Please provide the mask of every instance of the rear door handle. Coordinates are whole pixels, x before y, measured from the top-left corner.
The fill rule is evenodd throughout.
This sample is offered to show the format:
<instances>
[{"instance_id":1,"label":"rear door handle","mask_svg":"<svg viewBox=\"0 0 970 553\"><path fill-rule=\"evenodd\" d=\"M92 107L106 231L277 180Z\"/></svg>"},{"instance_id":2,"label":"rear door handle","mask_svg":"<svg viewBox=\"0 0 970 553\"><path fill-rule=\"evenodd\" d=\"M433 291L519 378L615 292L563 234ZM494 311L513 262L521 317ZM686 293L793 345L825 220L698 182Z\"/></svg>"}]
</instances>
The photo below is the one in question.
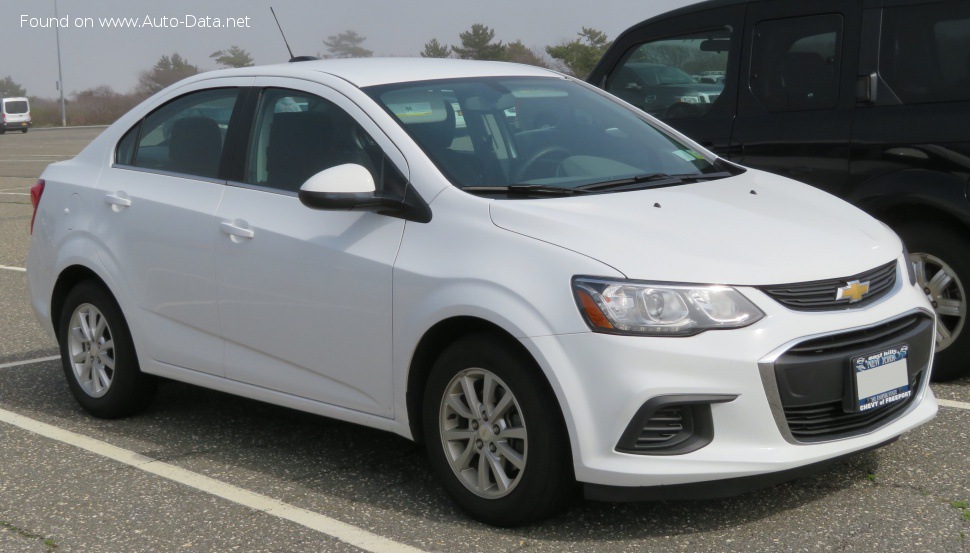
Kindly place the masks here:
<instances>
[{"instance_id":1,"label":"rear door handle","mask_svg":"<svg viewBox=\"0 0 970 553\"><path fill-rule=\"evenodd\" d=\"M114 194L109 194L105 196L105 202L113 207L111 208L116 212L131 206L131 200L124 196L122 192Z\"/></svg>"},{"instance_id":2,"label":"rear door handle","mask_svg":"<svg viewBox=\"0 0 970 553\"><path fill-rule=\"evenodd\" d=\"M222 232L233 237L248 239L252 239L254 236L254 231L249 229L240 227L233 223L224 221L219 224Z\"/></svg>"}]
</instances>

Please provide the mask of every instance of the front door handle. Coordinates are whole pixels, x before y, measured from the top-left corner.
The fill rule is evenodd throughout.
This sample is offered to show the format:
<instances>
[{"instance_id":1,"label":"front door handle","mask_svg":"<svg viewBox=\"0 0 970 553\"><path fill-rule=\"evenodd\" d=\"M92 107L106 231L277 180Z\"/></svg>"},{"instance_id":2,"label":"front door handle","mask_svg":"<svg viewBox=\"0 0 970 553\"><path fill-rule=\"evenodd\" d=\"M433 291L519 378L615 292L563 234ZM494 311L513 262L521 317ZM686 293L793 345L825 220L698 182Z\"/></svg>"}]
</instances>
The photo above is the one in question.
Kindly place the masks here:
<instances>
[{"instance_id":1,"label":"front door handle","mask_svg":"<svg viewBox=\"0 0 970 553\"><path fill-rule=\"evenodd\" d=\"M131 200L126 197L122 191L115 194L109 194L105 196L105 202L110 205L113 211L118 212L123 209L131 206Z\"/></svg>"},{"instance_id":2,"label":"front door handle","mask_svg":"<svg viewBox=\"0 0 970 553\"><path fill-rule=\"evenodd\" d=\"M252 239L254 236L254 231L249 229L240 227L233 223L224 221L219 224L222 232L233 237L248 239Z\"/></svg>"}]
</instances>

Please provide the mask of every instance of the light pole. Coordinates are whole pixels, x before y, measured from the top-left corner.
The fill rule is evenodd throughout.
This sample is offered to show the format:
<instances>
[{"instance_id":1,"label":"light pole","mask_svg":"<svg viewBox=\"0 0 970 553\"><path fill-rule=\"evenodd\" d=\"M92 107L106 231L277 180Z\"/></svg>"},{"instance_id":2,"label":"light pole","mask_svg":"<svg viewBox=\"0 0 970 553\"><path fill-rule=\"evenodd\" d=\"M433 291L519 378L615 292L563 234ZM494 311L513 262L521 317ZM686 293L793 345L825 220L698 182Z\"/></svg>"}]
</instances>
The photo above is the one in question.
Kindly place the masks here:
<instances>
[{"instance_id":1,"label":"light pole","mask_svg":"<svg viewBox=\"0 0 970 553\"><path fill-rule=\"evenodd\" d=\"M58 71L58 87L60 91L61 114L62 118L62 127L66 127L66 114L64 92L64 85L62 76L60 47L59 38L59 24L55 24L55 29L57 49ZM55 21L58 21L57 0L54 0L55 17Z\"/></svg>"}]
</instances>

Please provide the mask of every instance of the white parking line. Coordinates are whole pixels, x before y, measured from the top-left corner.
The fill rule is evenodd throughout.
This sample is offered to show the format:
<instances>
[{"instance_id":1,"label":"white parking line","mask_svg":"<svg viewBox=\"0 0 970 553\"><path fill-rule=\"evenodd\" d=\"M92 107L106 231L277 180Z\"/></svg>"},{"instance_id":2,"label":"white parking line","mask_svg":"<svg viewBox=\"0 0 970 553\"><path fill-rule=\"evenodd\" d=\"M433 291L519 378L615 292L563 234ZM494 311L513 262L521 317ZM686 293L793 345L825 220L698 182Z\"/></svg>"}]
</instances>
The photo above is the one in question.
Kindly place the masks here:
<instances>
[{"instance_id":1,"label":"white parking line","mask_svg":"<svg viewBox=\"0 0 970 553\"><path fill-rule=\"evenodd\" d=\"M21 272L25 272L26 270L25 268L19 267L8 266L0 265L0 270L8 270Z\"/></svg>"},{"instance_id":2,"label":"white parking line","mask_svg":"<svg viewBox=\"0 0 970 553\"><path fill-rule=\"evenodd\" d=\"M87 451L99 456L110 459L261 512L299 524L305 527L330 536L361 549L375 553L421 553L422 550L400 543L337 520L191 471L79 434L8 411L0 409L0 421L40 435Z\"/></svg>"},{"instance_id":3,"label":"white parking line","mask_svg":"<svg viewBox=\"0 0 970 553\"><path fill-rule=\"evenodd\" d=\"M7 195L18 195L27 196L31 195L29 193L15 192L0 192L0 194Z\"/></svg>"},{"instance_id":4,"label":"white parking line","mask_svg":"<svg viewBox=\"0 0 970 553\"><path fill-rule=\"evenodd\" d=\"M39 358L28 360L19 361L5 364L0 364L0 369L3 369L16 367L56 360L60 359L60 356L51 356L49 357Z\"/></svg>"},{"instance_id":5,"label":"white parking line","mask_svg":"<svg viewBox=\"0 0 970 553\"><path fill-rule=\"evenodd\" d=\"M942 406L955 408L967 410L970 410L970 403L963 402L951 400L941 399L937 399L938 404Z\"/></svg>"}]
</instances>

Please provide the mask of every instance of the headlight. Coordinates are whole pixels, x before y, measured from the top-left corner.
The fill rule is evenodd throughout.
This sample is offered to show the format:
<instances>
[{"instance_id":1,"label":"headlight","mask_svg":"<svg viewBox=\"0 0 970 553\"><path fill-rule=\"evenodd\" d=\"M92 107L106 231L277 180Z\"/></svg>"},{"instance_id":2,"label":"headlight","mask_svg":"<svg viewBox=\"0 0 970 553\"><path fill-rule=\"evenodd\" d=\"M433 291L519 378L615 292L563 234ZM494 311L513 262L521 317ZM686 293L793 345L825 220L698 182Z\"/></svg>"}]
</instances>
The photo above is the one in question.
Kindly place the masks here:
<instances>
[{"instance_id":1,"label":"headlight","mask_svg":"<svg viewBox=\"0 0 970 553\"><path fill-rule=\"evenodd\" d=\"M624 280L610 280L587 277L575 277L573 281L574 294L580 310L593 331L606 333L632 335L671 336L691 336L707 330L738 328L753 324L764 316L763 312L736 290L726 286L704 285L680 285Z\"/></svg>"}]
</instances>

